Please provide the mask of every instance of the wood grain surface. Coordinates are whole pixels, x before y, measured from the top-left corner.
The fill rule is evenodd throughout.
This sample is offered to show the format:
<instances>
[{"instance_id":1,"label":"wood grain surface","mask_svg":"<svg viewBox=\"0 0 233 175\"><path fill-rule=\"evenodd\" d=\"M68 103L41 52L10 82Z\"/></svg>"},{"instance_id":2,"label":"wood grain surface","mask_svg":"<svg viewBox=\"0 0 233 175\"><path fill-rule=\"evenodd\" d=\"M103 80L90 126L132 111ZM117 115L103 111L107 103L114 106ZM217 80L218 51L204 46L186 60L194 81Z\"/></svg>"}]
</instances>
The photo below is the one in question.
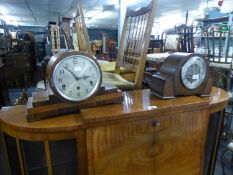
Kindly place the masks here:
<instances>
[{"instance_id":1,"label":"wood grain surface","mask_svg":"<svg viewBox=\"0 0 233 175\"><path fill-rule=\"evenodd\" d=\"M122 93L123 92L113 92L115 93L110 93L97 96L94 97L90 99L77 103L73 102L74 103L62 102L55 102L53 103L49 101L48 103L40 106L34 107L31 98L29 98L27 105L27 110L26 117L28 122L30 122L40 120L44 118L54 117L55 116L67 114L77 112L81 109L88 108L105 105L109 104L120 103L121 103L123 98Z\"/></svg>"},{"instance_id":2,"label":"wood grain surface","mask_svg":"<svg viewBox=\"0 0 233 175\"><path fill-rule=\"evenodd\" d=\"M95 175L119 175L117 174L126 175L130 174L139 175L147 174L145 175L167 175L182 174L187 175L202 174L202 166L203 162L201 158L202 151L204 148L204 140L205 138L203 130L205 130L209 120L205 120L207 113L206 109L201 111L196 111L156 117L150 119L131 121L133 122L124 122L117 124L108 125L103 127L92 128L93 137L94 168ZM160 126L154 127L151 125L154 120L160 122Z\"/></svg>"},{"instance_id":3,"label":"wood grain surface","mask_svg":"<svg viewBox=\"0 0 233 175\"><path fill-rule=\"evenodd\" d=\"M201 98L196 96L180 97L170 100L161 100L151 94L149 89L125 92L124 91L122 104L114 104L91 108L82 110L78 113L70 114L28 123L26 119L26 106L5 107L0 110L0 129L5 133L13 137L17 140L40 141L45 143L51 141L72 139L76 140L77 157L79 170L79 174L84 175L127 175L131 174L138 175L202 175L205 146L208 124L211 113L222 111L227 103L229 97L227 92L217 88L213 88L210 97ZM50 166L47 172L51 174L54 169ZM48 148L46 157L49 164L49 151ZM21 170L27 168L22 165ZM19 150L18 155L22 154Z\"/></svg>"},{"instance_id":4,"label":"wood grain surface","mask_svg":"<svg viewBox=\"0 0 233 175\"><path fill-rule=\"evenodd\" d=\"M148 89L135 91L124 92L124 99L122 104L118 104L108 105L100 107L96 107L88 109L81 110L81 112L79 113L65 115L34 122L28 123L26 119L26 106L17 106L3 107L0 112L0 122L3 128L7 127L19 131L38 132L47 133L52 132L71 131L76 130L80 128L85 128L88 124L88 128L91 124L95 125L110 120L126 120L129 118L133 119L134 117L139 118L145 118L144 114L151 114L164 112L169 113L173 113L177 110L183 109L184 110L189 110L187 107L191 108L196 107L203 107L204 103L208 109L209 107L211 113L217 112L224 108L227 103L229 97L228 93L221 89L213 87L212 92L210 97L202 98L196 96L180 97L170 100L161 100L154 96L150 94L150 91Z\"/></svg>"}]
</instances>

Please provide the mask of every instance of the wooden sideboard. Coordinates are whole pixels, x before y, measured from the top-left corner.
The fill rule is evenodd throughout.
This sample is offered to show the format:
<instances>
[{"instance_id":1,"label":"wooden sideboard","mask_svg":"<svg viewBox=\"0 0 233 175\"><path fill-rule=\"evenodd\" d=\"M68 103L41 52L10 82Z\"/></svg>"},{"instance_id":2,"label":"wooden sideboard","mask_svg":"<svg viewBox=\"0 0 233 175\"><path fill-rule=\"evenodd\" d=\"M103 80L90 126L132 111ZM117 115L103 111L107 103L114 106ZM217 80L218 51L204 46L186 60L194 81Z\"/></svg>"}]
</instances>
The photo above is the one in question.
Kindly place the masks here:
<instances>
[{"instance_id":1,"label":"wooden sideboard","mask_svg":"<svg viewBox=\"0 0 233 175\"><path fill-rule=\"evenodd\" d=\"M149 90L141 90L124 92L124 100L122 104L115 104L81 110L80 113L72 114L46 119L40 121L28 123L25 116L26 106L5 107L0 111L0 124L3 135L6 152L8 156L10 168L13 175L27 174L30 175L42 175L46 174L65 175L73 174L86 175L127 175L131 174L136 175L204 175L205 145L207 136L208 126L212 114L216 113L223 110L228 100L228 94L224 91L214 87L210 97L206 98L200 98L196 96L180 97L170 100L161 100L156 97L151 95ZM216 129L217 135L214 139L214 144L212 147L216 153L216 145L219 135L219 129L220 123L219 121ZM213 163L212 159L208 159L209 161L206 167L211 168Z\"/></svg>"}]
</instances>

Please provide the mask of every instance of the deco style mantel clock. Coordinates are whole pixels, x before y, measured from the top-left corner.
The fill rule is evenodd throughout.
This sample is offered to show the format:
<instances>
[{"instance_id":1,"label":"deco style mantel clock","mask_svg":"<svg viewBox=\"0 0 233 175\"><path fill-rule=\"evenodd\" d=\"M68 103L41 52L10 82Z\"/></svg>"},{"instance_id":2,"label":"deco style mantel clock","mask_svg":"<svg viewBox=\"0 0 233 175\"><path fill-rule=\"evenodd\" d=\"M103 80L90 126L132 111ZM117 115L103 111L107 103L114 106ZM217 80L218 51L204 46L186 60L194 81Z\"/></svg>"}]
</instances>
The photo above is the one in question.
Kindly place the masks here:
<instances>
[{"instance_id":1,"label":"deco style mantel clock","mask_svg":"<svg viewBox=\"0 0 233 175\"><path fill-rule=\"evenodd\" d=\"M167 57L167 58L162 65L160 69L156 74L152 75L150 88L153 94L163 99L175 98L175 96L192 95L198 95L202 97L210 95L212 87L212 82L209 76L209 68L207 60L202 57L201 55L189 53L181 53L177 52Z\"/></svg>"},{"instance_id":2,"label":"deco style mantel clock","mask_svg":"<svg viewBox=\"0 0 233 175\"><path fill-rule=\"evenodd\" d=\"M118 90L115 86L107 85L102 85L102 73L100 67L98 63L93 56L87 53L75 51L62 51L52 56L47 66L47 77L49 86L46 91L41 91L32 93L32 97L29 98L27 105L27 111L26 116L28 122L39 120L46 118L70 113L77 112L82 109L87 108L105 105L115 103L121 103L123 99L122 92Z\"/></svg>"}]
</instances>

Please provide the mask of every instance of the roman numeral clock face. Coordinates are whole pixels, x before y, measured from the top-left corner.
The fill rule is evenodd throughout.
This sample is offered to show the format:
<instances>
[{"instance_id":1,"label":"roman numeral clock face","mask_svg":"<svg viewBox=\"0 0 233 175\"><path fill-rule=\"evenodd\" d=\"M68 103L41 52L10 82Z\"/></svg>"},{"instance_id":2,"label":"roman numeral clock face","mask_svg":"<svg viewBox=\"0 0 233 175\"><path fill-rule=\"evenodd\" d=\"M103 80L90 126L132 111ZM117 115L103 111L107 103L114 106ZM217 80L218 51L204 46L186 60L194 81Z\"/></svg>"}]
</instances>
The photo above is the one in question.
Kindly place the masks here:
<instances>
[{"instance_id":1,"label":"roman numeral clock face","mask_svg":"<svg viewBox=\"0 0 233 175\"><path fill-rule=\"evenodd\" d=\"M95 61L83 55L74 55L64 58L55 66L52 77L52 83L58 94L62 96L65 99L71 101L81 101L86 99L93 95L98 89L100 85L101 81L101 72Z\"/></svg>"}]
</instances>

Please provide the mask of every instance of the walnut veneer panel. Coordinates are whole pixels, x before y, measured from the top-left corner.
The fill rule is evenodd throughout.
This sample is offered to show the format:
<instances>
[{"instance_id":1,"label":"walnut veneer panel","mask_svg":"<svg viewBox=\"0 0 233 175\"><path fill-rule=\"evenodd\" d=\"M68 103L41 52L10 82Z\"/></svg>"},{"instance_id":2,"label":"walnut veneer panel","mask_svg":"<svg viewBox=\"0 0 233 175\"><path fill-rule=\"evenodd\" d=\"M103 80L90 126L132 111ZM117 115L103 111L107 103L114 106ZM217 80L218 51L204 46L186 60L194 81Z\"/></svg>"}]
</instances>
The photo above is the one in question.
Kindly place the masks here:
<instances>
[{"instance_id":1,"label":"walnut veneer panel","mask_svg":"<svg viewBox=\"0 0 233 175\"><path fill-rule=\"evenodd\" d=\"M159 175L201 175L203 171L204 147L210 113L214 113L223 110L229 98L228 94L224 91L217 88L212 89L211 97L201 98L196 96L180 97L170 100L161 100L151 95L149 90L143 90L124 92L124 100L122 104L107 105L83 110L79 113L64 115L35 122L28 123L26 119L26 110L25 106L6 107L0 110L0 130L18 140L41 141L47 142L56 140L76 139L79 164L80 170L80 174L87 174L87 168L89 175L127 175L131 174L136 175L148 175L152 174ZM159 121L161 126L157 126Z\"/></svg>"},{"instance_id":2,"label":"walnut veneer panel","mask_svg":"<svg viewBox=\"0 0 233 175\"><path fill-rule=\"evenodd\" d=\"M0 125L5 128L6 127L14 130L18 132L54 133L58 132L69 131L74 131L78 129L86 128L88 126L100 124L104 122L118 120L127 120L131 118L143 117L143 115L155 114L164 113L173 113L180 110L189 110L201 108L209 108L211 113L219 111L223 109L227 103L229 95L224 91L218 88L213 88L212 90L211 97L201 98L196 96L180 97L170 100L161 100L154 96L150 94L150 91L148 89L135 91L124 92L124 100L122 104L106 105L104 106L81 110L81 113L60 116L39 121L28 123L26 119L26 110L25 106L19 106L5 107L0 110Z\"/></svg>"},{"instance_id":3,"label":"walnut veneer panel","mask_svg":"<svg viewBox=\"0 0 233 175\"><path fill-rule=\"evenodd\" d=\"M136 175L140 175L144 174L149 175L167 175L182 174L189 175L202 174L202 161L205 139L205 135L208 124L208 112L204 110L200 111L196 111L174 114L175 115L153 117L143 120L138 120L130 122L123 122L116 124L93 128L91 131L93 138L94 171L96 175L127 175L131 174ZM156 127L152 127L152 121L156 121L155 120L160 122L160 126Z\"/></svg>"}]
</instances>

